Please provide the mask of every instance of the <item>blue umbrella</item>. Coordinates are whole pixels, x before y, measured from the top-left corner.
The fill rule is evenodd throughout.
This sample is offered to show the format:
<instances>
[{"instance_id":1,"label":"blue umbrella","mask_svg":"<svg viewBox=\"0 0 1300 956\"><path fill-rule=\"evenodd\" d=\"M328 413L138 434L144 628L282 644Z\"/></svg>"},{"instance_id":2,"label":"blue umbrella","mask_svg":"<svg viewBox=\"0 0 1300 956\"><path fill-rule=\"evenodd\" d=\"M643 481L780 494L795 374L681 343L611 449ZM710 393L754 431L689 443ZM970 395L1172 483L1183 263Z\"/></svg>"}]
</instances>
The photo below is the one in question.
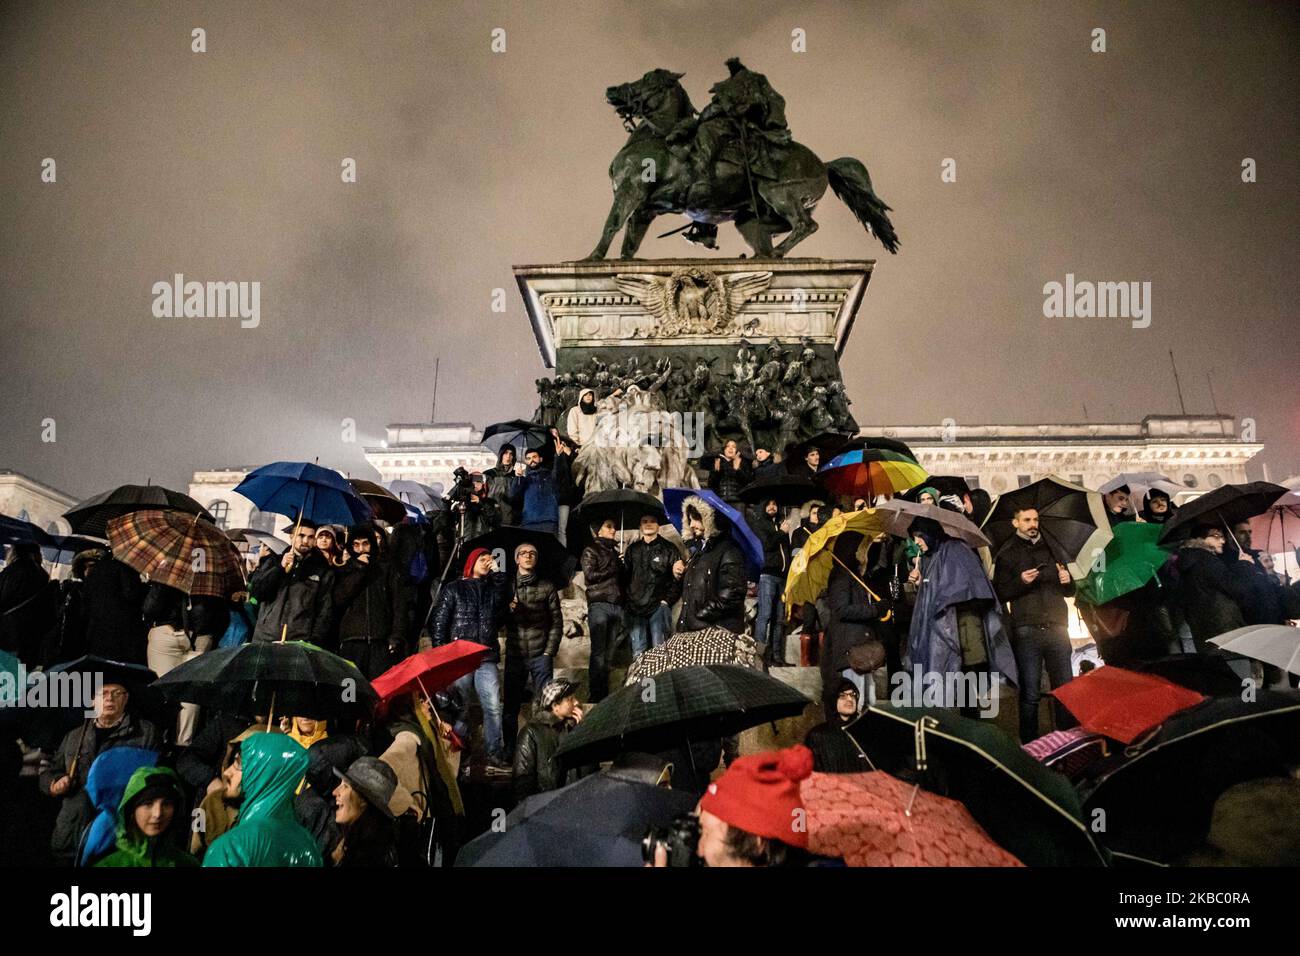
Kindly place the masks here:
<instances>
[{"instance_id":1,"label":"blue umbrella","mask_svg":"<svg viewBox=\"0 0 1300 956\"><path fill-rule=\"evenodd\" d=\"M369 523L372 517L371 505L358 496L348 481L336 472L310 463L285 461L272 463L253 470L234 490L250 500L261 510L284 515L296 521L300 516L317 523L352 525Z\"/></svg>"},{"instance_id":2,"label":"blue umbrella","mask_svg":"<svg viewBox=\"0 0 1300 956\"><path fill-rule=\"evenodd\" d=\"M680 533L683 525L683 501L689 496L697 496L710 505L729 521L731 538L740 549L745 560L747 572L751 579L756 579L764 561L764 553L762 544L748 525L741 513L721 499L715 492L706 489L668 488L663 490L663 497L669 519Z\"/></svg>"},{"instance_id":3,"label":"blue umbrella","mask_svg":"<svg viewBox=\"0 0 1300 956\"><path fill-rule=\"evenodd\" d=\"M38 526L28 521L0 514L0 544L37 544L44 548L54 545L54 538Z\"/></svg>"}]
</instances>

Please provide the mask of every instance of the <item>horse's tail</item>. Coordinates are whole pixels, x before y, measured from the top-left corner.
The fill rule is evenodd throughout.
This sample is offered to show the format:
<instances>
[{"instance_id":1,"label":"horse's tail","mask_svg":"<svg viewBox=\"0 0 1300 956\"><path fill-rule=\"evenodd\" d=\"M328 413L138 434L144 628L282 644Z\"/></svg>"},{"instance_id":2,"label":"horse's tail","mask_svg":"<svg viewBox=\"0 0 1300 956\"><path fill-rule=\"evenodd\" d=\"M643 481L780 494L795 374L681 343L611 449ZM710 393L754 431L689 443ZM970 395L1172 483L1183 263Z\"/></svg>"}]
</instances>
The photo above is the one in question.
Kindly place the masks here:
<instances>
[{"instance_id":1,"label":"horse's tail","mask_svg":"<svg viewBox=\"0 0 1300 956\"><path fill-rule=\"evenodd\" d=\"M890 209L874 192L867 168L859 160L849 157L832 160L827 166L829 184L839 199L847 205L872 235L876 237L888 252L896 254L899 244L898 237L888 216Z\"/></svg>"}]
</instances>

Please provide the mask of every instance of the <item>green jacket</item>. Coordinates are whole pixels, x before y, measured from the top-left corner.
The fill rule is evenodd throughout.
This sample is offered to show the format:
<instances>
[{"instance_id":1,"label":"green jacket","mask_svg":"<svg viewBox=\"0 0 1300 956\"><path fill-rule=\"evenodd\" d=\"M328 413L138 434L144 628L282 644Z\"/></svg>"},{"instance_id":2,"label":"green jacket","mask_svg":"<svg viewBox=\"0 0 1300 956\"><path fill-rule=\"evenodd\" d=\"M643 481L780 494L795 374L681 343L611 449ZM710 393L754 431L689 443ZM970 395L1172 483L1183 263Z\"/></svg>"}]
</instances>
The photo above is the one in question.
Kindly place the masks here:
<instances>
[{"instance_id":1,"label":"green jacket","mask_svg":"<svg viewBox=\"0 0 1300 956\"><path fill-rule=\"evenodd\" d=\"M322 867L322 859L315 839L297 820L293 808L294 794L308 767L307 750L287 735L264 733L251 734L241 745L243 799L235 826L212 843L204 857L203 867Z\"/></svg>"},{"instance_id":2,"label":"green jacket","mask_svg":"<svg viewBox=\"0 0 1300 956\"><path fill-rule=\"evenodd\" d=\"M115 840L116 850L96 863L96 867L198 867L198 861L178 844L177 833L188 834L188 818L185 814L186 801L177 775L172 769L149 766L136 769L129 779L118 807ZM154 838L145 837L134 825L132 819L135 799L146 787L163 783L171 787L176 809L172 824L162 835Z\"/></svg>"}]
</instances>

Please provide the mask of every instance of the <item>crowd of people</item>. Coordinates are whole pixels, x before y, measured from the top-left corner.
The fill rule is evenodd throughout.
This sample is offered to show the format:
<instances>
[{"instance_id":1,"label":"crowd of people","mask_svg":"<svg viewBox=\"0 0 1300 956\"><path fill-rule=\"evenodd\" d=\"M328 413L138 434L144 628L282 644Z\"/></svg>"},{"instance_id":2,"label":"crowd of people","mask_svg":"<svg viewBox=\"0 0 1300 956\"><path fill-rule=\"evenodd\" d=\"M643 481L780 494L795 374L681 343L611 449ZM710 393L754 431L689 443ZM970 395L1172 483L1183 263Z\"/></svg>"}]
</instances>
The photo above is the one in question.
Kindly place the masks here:
<instances>
[{"instance_id":1,"label":"crowd of people","mask_svg":"<svg viewBox=\"0 0 1300 956\"><path fill-rule=\"evenodd\" d=\"M740 758L734 738L722 742L681 786L699 796L700 856L762 865L797 858L802 848L766 823L786 809L806 773L861 771L861 753L841 731L900 673L987 674L1018 699L1011 733L1027 744L1043 734L1042 690L1059 688L1076 676L1067 624L1076 581L1041 534L1039 512L1024 506L1011 515L1015 534L992 561L938 520L948 510L978 525L990 508L987 494L916 488L912 499L935 510L913 520L906 537L848 531L835 537L830 577L816 599L785 607L792 563L829 519L879 504L867 496L820 495L794 508L748 490L787 478L820 481L819 448L745 450L730 440L700 463L704 486L682 501L680 535L649 513L625 530L609 519L576 528L569 518L584 498L570 461L590 431L590 389L547 448L503 446L493 469L467 474L419 520L339 526L292 514L284 553L265 553L248 574L246 589L227 598L197 597L145 579L103 547L79 553L66 580L51 581L36 546L13 545L0 578L0 645L33 671L88 655L162 674L213 649L243 642L305 641L344 657L372 680L418 650L468 640L489 649L473 671L424 699L402 699L367 721L159 708L127 667L107 674L93 717L54 740L3 740L8 799L25 767L57 813L47 814L49 857L59 865L136 866L448 866L505 787L516 801L602 772L600 766L562 767L554 758L561 740L607 697L619 669L677 634L713 628L751 637L761 668L819 667L825 720L807 733L807 748ZM1087 621L1104 662L1132 666L1172 654L1221 654L1208 639L1242 625L1300 619L1300 591L1255 550L1246 524L1196 526L1156 583L1125 596L1119 618L1093 614ZM466 543L503 526L551 534L580 556L581 587L569 592L532 539L521 539L506 562ZM1170 494L1155 489L1133 502L1122 485L1104 495L1109 521L1163 524L1178 512ZM580 635L589 645L585 683L579 667L556 668L563 646ZM734 531L741 521L761 544L761 563L747 562ZM1058 705L1047 729L1070 727L1072 716ZM652 777L668 779L669 761L661 758ZM945 700L944 705L973 713L973 702ZM1257 675L1285 687L1286 674Z\"/></svg>"}]
</instances>

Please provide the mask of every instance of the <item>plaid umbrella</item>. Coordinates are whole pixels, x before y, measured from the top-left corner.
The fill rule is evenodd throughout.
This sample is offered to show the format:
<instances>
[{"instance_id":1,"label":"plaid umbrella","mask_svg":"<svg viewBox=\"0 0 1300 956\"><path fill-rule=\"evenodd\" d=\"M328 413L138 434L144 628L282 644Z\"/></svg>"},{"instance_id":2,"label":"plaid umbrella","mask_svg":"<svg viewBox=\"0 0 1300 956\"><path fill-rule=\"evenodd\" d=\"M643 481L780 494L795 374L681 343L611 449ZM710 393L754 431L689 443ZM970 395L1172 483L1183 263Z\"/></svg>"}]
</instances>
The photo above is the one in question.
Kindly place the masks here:
<instances>
[{"instance_id":1,"label":"plaid umbrella","mask_svg":"<svg viewBox=\"0 0 1300 956\"><path fill-rule=\"evenodd\" d=\"M791 686L753 669L732 665L707 665L670 670L615 691L590 712L562 741L555 755L566 766L582 765L614 758L625 752L658 753L691 741L720 738L768 722L802 714L809 700Z\"/></svg>"},{"instance_id":2,"label":"plaid umbrella","mask_svg":"<svg viewBox=\"0 0 1300 956\"><path fill-rule=\"evenodd\" d=\"M215 524L212 515L190 496L163 487L151 485L124 485L92 497L78 504L64 514L75 533L99 537L107 537L107 521L138 510L171 510L199 516Z\"/></svg>"},{"instance_id":3,"label":"plaid umbrella","mask_svg":"<svg viewBox=\"0 0 1300 956\"><path fill-rule=\"evenodd\" d=\"M923 483L929 476L910 453L899 450L896 446L900 444L876 439L859 439L818 469L818 478L828 490L837 495L864 497L869 501L880 495L893 495Z\"/></svg>"},{"instance_id":4,"label":"plaid umbrella","mask_svg":"<svg viewBox=\"0 0 1300 956\"><path fill-rule=\"evenodd\" d=\"M1004 732L986 720L964 718L942 710L896 707L875 703L846 728L875 768L895 774L916 772L926 789L961 801L990 836L1027 866L1105 866L1106 857L1094 842L1075 791L1064 777L1040 765Z\"/></svg>"},{"instance_id":5,"label":"plaid umbrella","mask_svg":"<svg viewBox=\"0 0 1300 956\"><path fill-rule=\"evenodd\" d=\"M751 637L717 627L711 627L700 630L676 634L663 644L646 651L633 662L627 673L626 685L637 683L643 678L679 668L712 664L734 664L751 668L756 666L757 645Z\"/></svg>"},{"instance_id":6,"label":"plaid umbrella","mask_svg":"<svg viewBox=\"0 0 1300 956\"><path fill-rule=\"evenodd\" d=\"M315 645L300 641L274 642L254 641L231 648L217 648L177 666L152 685L165 699L208 706L234 714L249 716L288 714L320 718L370 715L378 701L378 695L356 665Z\"/></svg>"},{"instance_id":7,"label":"plaid umbrella","mask_svg":"<svg viewBox=\"0 0 1300 956\"><path fill-rule=\"evenodd\" d=\"M931 793L886 773L877 771L851 774L814 773L801 783L800 791L806 809L810 852L843 859L849 867L1016 867L1024 865L993 841L960 802Z\"/></svg>"},{"instance_id":8,"label":"plaid umbrella","mask_svg":"<svg viewBox=\"0 0 1300 956\"><path fill-rule=\"evenodd\" d=\"M243 560L235 544L213 525L199 521L198 516L176 512L151 510L134 512L109 520L107 530L114 557L147 577L150 582L170 586L192 596L226 597L243 586Z\"/></svg>"}]
</instances>

